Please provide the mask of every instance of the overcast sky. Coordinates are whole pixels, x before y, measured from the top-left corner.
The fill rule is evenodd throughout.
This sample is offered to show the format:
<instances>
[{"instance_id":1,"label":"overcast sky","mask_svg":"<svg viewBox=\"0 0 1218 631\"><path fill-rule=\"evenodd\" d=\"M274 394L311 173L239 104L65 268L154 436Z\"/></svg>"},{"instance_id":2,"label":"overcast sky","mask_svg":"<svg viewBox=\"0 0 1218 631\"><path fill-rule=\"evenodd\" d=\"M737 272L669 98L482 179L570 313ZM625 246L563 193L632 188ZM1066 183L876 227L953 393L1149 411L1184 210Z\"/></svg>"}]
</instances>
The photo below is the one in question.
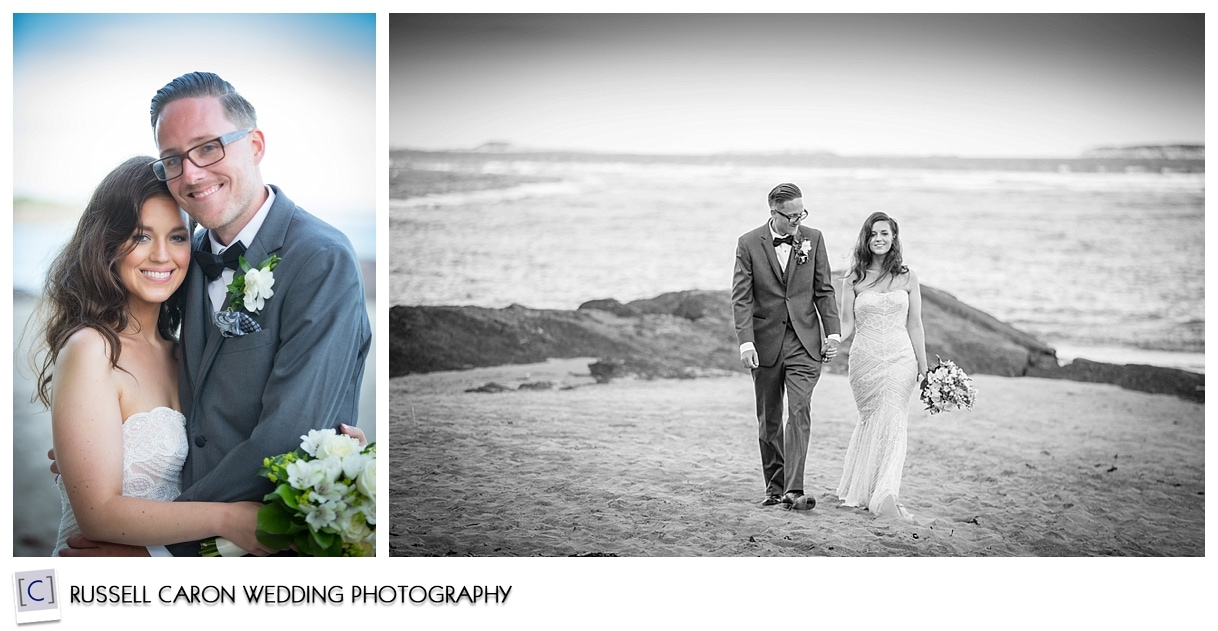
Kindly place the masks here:
<instances>
[{"instance_id":1,"label":"overcast sky","mask_svg":"<svg viewBox=\"0 0 1218 631\"><path fill-rule=\"evenodd\" d=\"M1096 146L1204 141L1204 15L663 15L615 14L411 15L390 16L390 147L468 148L493 140L530 147L658 153L677 152L824 150L849 155L1071 156Z\"/></svg>"},{"instance_id":2,"label":"overcast sky","mask_svg":"<svg viewBox=\"0 0 1218 631\"><path fill-rule=\"evenodd\" d=\"M265 181L278 185L307 210L323 215L351 211L374 214L376 150L376 15L146 14L18 14L13 17L13 65L14 195L81 206L104 175L129 156L157 154L149 116L149 102L157 90L177 76L196 70L215 72L235 86L254 106L267 141L267 155L261 167Z\"/></svg>"}]
</instances>

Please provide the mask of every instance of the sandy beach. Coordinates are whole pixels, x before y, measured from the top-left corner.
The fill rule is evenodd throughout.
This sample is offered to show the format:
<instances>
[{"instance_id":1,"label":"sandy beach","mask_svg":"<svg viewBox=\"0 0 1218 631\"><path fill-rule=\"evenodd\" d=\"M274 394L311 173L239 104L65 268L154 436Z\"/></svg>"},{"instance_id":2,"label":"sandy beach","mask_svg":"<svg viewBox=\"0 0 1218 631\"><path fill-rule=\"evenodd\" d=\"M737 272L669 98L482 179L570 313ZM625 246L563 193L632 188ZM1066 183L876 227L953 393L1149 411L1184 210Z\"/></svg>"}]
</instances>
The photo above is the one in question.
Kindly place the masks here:
<instances>
[{"instance_id":1,"label":"sandy beach","mask_svg":"<svg viewBox=\"0 0 1218 631\"><path fill-rule=\"evenodd\" d=\"M750 380L745 374L682 380L619 380L598 386L588 373L586 358L527 365L405 376L390 380L390 554L397 556L530 556L609 555L643 557L843 556L1017 557L1042 556L1204 556L1204 406L1165 395L1143 394L1108 385L1041 379L974 376L980 399L973 410L931 416L911 400L908 453L900 493L915 523L877 520L865 510L841 507L834 494L856 414L845 375L823 375L814 393L812 435L805 488L819 503L812 512L759 507L762 485ZM492 382L508 388L499 392L465 392ZM555 387L518 388L547 381Z\"/></svg>"}]
</instances>

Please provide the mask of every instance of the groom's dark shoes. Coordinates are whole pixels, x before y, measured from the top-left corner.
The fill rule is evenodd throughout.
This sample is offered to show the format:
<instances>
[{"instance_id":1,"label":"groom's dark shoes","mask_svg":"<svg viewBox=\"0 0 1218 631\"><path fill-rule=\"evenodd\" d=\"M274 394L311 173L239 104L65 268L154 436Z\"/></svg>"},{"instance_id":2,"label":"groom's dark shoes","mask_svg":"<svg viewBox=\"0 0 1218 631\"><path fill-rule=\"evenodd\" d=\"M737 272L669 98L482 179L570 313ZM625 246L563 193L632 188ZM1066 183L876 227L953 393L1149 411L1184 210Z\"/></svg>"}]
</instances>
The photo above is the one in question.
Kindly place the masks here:
<instances>
[{"instance_id":1,"label":"groom's dark shoes","mask_svg":"<svg viewBox=\"0 0 1218 631\"><path fill-rule=\"evenodd\" d=\"M779 504L783 502L783 498L778 495L770 494L772 495L767 495L761 504L761 506L771 506Z\"/></svg>"},{"instance_id":2,"label":"groom's dark shoes","mask_svg":"<svg viewBox=\"0 0 1218 631\"><path fill-rule=\"evenodd\" d=\"M786 508L796 510L810 510L815 507L816 502L813 497L806 495L799 491L793 491L785 494L781 500Z\"/></svg>"}]
</instances>

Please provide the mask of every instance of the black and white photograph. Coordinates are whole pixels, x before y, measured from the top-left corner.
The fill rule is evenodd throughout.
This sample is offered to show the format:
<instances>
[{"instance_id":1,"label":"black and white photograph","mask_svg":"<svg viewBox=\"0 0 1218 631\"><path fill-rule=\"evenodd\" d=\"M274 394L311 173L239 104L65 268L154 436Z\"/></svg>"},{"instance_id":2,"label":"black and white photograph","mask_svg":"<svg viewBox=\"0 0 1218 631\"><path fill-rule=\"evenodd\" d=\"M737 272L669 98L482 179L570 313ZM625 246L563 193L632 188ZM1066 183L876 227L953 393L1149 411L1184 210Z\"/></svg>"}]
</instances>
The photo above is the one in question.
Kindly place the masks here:
<instances>
[{"instance_id":1,"label":"black and white photograph","mask_svg":"<svg viewBox=\"0 0 1218 631\"><path fill-rule=\"evenodd\" d=\"M388 306L389 556L421 557L1203 557L1205 553L1204 379L1205 367L1205 14L389 14L388 15Z\"/></svg>"}]
</instances>

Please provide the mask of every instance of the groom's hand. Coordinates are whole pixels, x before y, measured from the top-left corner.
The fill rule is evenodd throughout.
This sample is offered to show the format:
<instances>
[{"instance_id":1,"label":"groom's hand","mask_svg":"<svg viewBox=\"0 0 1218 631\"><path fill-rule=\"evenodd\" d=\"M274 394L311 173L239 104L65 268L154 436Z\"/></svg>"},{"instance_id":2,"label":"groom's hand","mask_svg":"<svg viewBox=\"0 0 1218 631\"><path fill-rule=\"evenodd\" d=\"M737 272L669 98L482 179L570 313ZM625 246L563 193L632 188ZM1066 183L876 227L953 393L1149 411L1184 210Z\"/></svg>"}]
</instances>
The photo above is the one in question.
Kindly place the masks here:
<instances>
[{"instance_id":1,"label":"groom's hand","mask_svg":"<svg viewBox=\"0 0 1218 631\"><path fill-rule=\"evenodd\" d=\"M114 557L151 556L145 547L141 547L104 542L93 542L82 535L78 534L70 536L67 540L68 547L60 551L60 556L67 557Z\"/></svg>"},{"instance_id":2,"label":"groom's hand","mask_svg":"<svg viewBox=\"0 0 1218 631\"><path fill-rule=\"evenodd\" d=\"M840 344L839 339L834 337L828 337L823 339L822 344L823 351L822 358L822 362L830 362L837 356Z\"/></svg>"},{"instance_id":3,"label":"groom's hand","mask_svg":"<svg viewBox=\"0 0 1218 631\"><path fill-rule=\"evenodd\" d=\"M744 367L751 370L757 368L759 364L758 355L755 349L743 350L741 354L741 361Z\"/></svg>"}]
</instances>

